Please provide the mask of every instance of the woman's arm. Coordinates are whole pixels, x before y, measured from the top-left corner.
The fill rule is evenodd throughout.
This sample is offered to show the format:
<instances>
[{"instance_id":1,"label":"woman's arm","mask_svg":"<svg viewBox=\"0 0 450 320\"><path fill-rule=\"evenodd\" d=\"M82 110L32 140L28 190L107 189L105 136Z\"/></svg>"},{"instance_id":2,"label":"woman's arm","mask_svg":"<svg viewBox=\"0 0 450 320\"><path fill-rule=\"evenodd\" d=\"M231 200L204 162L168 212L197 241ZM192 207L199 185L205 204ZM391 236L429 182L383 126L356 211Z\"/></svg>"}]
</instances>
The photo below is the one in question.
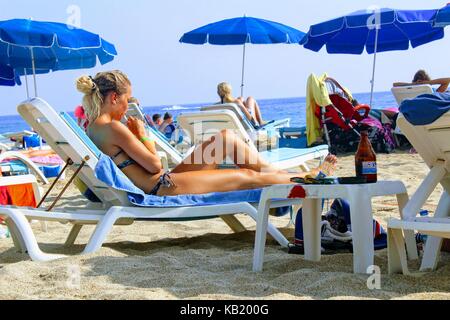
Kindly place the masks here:
<instances>
[{"instance_id":1,"label":"woman's arm","mask_svg":"<svg viewBox=\"0 0 450 320\"><path fill-rule=\"evenodd\" d=\"M416 83L399 82L398 82L394 82L396 83L393 83L393 87L408 86L410 86L416 84Z\"/></svg>"},{"instance_id":2,"label":"woman's arm","mask_svg":"<svg viewBox=\"0 0 450 320\"><path fill-rule=\"evenodd\" d=\"M429 84L434 85L440 85L440 86L437 90L437 92L444 92L448 89L450 82L450 78L438 78L440 79L436 79L429 81Z\"/></svg>"},{"instance_id":3,"label":"woman's arm","mask_svg":"<svg viewBox=\"0 0 450 320\"><path fill-rule=\"evenodd\" d=\"M130 158L134 160L145 169L149 172L155 174L160 172L162 168L161 161L156 152L156 149L153 142L145 136L145 131L142 122L140 122L142 126L137 131L133 131L137 128L132 126L140 121L135 119L130 119L132 124L130 129L121 123L116 121L111 123L112 131L113 133L111 139L113 139L115 145L122 149Z\"/></svg>"},{"instance_id":4,"label":"woman's arm","mask_svg":"<svg viewBox=\"0 0 450 320\"><path fill-rule=\"evenodd\" d=\"M399 82L394 83L393 85L394 87L403 86L418 85L422 84L435 85L440 85L440 86L437 90L437 92L445 92L448 88L450 84L450 78L438 78L440 79L436 79L428 81L419 81L411 83Z\"/></svg>"},{"instance_id":5,"label":"woman's arm","mask_svg":"<svg viewBox=\"0 0 450 320\"><path fill-rule=\"evenodd\" d=\"M154 140L147 136L144 123L140 120L134 117L128 117L127 122L127 126L130 131L135 135L137 139L143 143L149 151L156 155L157 153L156 146Z\"/></svg>"}]
</instances>

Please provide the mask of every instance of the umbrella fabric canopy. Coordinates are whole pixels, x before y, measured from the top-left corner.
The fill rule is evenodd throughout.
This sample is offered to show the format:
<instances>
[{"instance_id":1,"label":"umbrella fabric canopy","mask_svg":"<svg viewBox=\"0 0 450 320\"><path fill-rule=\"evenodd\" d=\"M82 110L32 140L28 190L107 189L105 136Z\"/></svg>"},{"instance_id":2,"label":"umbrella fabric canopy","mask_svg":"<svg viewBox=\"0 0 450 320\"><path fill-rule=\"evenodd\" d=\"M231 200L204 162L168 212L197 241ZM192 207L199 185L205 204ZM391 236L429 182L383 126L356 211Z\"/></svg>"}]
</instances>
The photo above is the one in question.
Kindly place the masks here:
<instances>
[{"instance_id":1,"label":"umbrella fabric canopy","mask_svg":"<svg viewBox=\"0 0 450 320\"><path fill-rule=\"evenodd\" d=\"M181 37L180 42L200 45L207 43L215 45L243 45L242 83L241 84L241 94L243 96L245 60L245 44L249 43L256 44L276 44L278 43L293 44L299 43L305 35L305 33L280 23L262 19L244 16L243 17L228 19L209 24L186 33Z\"/></svg>"},{"instance_id":2,"label":"umbrella fabric canopy","mask_svg":"<svg viewBox=\"0 0 450 320\"><path fill-rule=\"evenodd\" d=\"M436 16L435 21L435 27L444 27L448 25L450 25L450 2L447 6L439 10Z\"/></svg>"},{"instance_id":3,"label":"umbrella fabric canopy","mask_svg":"<svg viewBox=\"0 0 450 320\"><path fill-rule=\"evenodd\" d=\"M358 11L348 15L311 26L308 34L304 37L300 43L306 48L317 52L325 45L328 53L336 54L340 53L345 54L362 54L365 49L368 54L375 54L374 57L370 105L372 106L373 93L376 59L376 53L379 52L409 49L410 45L414 48L421 45L440 39L444 37L444 32L443 28L433 26L434 19L438 10L400 10L384 8L383 9L368 11L369 10Z\"/></svg>"},{"instance_id":4,"label":"umbrella fabric canopy","mask_svg":"<svg viewBox=\"0 0 450 320\"><path fill-rule=\"evenodd\" d=\"M11 67L4 65L0 64L0 85L3 86L10 86L21 85L20 79L18 75L16 75L14 71Z\"/></svg>"},{"instance_id":5,"label":"umbrella fabric canopy","mask_svg":"<svg viewBox=\"0 0 450 320\"><path fill-rule=\"evenodd\" d=\"M25 68L31 70L34 75L39 68L43 72L74 69L91 68L96 65L97 57L102 65L111 61L117 53L114 45L106 41L96 34L61 23L36 21L23 19L11 19L13 20L0 21L0 62L9 66L23 74L22 70Z\"/></svg>"}]
</instances>

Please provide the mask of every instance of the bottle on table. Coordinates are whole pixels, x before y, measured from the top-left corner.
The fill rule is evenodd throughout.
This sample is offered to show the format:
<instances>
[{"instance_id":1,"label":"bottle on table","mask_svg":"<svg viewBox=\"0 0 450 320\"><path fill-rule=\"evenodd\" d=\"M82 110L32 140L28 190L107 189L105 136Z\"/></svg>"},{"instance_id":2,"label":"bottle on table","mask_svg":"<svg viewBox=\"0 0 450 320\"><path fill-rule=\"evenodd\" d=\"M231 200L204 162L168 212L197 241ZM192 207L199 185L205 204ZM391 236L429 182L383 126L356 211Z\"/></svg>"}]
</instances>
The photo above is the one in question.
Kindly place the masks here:
<instances>
[{"instance_id":1,"label":"bottle on table","mask_svg":"<svg viewBox=\"0 0 450 320\"><path fill-rule=\"evenodd\" d=\"M361 138L359 144L358 149L355 155L355 161L356 177L365 177L368 183L373 183L377 182L377 170L376 155L369 140L367 131L361 131Z\"/></svg>"}]
</instances>

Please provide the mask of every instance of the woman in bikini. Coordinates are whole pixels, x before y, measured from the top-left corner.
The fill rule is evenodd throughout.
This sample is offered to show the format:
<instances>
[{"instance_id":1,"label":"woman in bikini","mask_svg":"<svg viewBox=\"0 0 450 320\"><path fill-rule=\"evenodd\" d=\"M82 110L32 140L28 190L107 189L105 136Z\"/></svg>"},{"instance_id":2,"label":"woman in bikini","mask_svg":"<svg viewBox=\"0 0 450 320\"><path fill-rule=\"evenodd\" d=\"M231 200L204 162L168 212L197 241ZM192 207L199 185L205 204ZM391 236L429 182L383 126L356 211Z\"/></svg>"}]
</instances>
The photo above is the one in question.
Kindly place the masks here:
<instances>
[{"instance_id":1,"label":"woman in bikini","mask_svg":"<svg viewBox=\"0 0 450 320\"><path fill-rule=\"evenodd\" d=\"M118 166L130 179L134 184L148 194L159 195L202 194L212 192L223 192L258 188L274 184L289 184L291 177L306 176L306 173L287 173L276 168L264 161L257 152L247 146L245 142L228 130L224 130L198 147L181 163L169 173L164 172L153 141L146 136L144 125L140 120L130 117L126 125L120 122L128 107L128 100L132 94L131 84L126 75L119 71L100 72L94 78L86 76L80 77L77 81L77 89L84 94L83 105L87 113L89 123L87 134L103 153L111 157ZM308 174L316 175L321 171L325 173L330 173L334 170L337 158L331 154L320 167ZM225 158L232 158L239 169L218 169L218 165L222 163Z\"/></svg>"},{"instance_id":2,"label":"woman in bikini","mask_svg":"<svg viewBox=\"0 0 450 320\"><path fill-rule=\"evenodd\" d=\"M246 115L247 119L253 122L257 126L263 126L266 122L262 119L262 115L259 106L257 102L254 98L250 96L244 101L243 97L234 98L232 94L232 89L231 85L226 82L221 82L223 83L218 84L217 91L222 103L236 103L240 108L242 112Z\"/></svg>"}]
</instances>

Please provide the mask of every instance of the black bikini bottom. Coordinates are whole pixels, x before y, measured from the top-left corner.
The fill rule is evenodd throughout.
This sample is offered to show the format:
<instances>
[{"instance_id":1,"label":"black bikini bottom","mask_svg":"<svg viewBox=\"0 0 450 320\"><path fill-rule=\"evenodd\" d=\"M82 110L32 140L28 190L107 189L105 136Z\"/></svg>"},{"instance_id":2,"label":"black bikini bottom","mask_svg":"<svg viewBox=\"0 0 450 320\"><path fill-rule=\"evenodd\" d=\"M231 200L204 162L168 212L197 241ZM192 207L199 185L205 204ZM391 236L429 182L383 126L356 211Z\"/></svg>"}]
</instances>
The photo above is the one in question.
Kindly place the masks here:
<instances>
[{"instance_id":1,"label":"black bikini bottom","mask_svg":"<svg viewBox=\"0 0 450 320\"><path fill-rule=\"evenodd\" d=\"M152 190L150 191L149 195L157 195L158 192L161 187L163 186L167 188L174 186L176 186L171 177L170 173L164 173L164 174L160 176L159 180Z\"/></svg>"}]
</instances>

